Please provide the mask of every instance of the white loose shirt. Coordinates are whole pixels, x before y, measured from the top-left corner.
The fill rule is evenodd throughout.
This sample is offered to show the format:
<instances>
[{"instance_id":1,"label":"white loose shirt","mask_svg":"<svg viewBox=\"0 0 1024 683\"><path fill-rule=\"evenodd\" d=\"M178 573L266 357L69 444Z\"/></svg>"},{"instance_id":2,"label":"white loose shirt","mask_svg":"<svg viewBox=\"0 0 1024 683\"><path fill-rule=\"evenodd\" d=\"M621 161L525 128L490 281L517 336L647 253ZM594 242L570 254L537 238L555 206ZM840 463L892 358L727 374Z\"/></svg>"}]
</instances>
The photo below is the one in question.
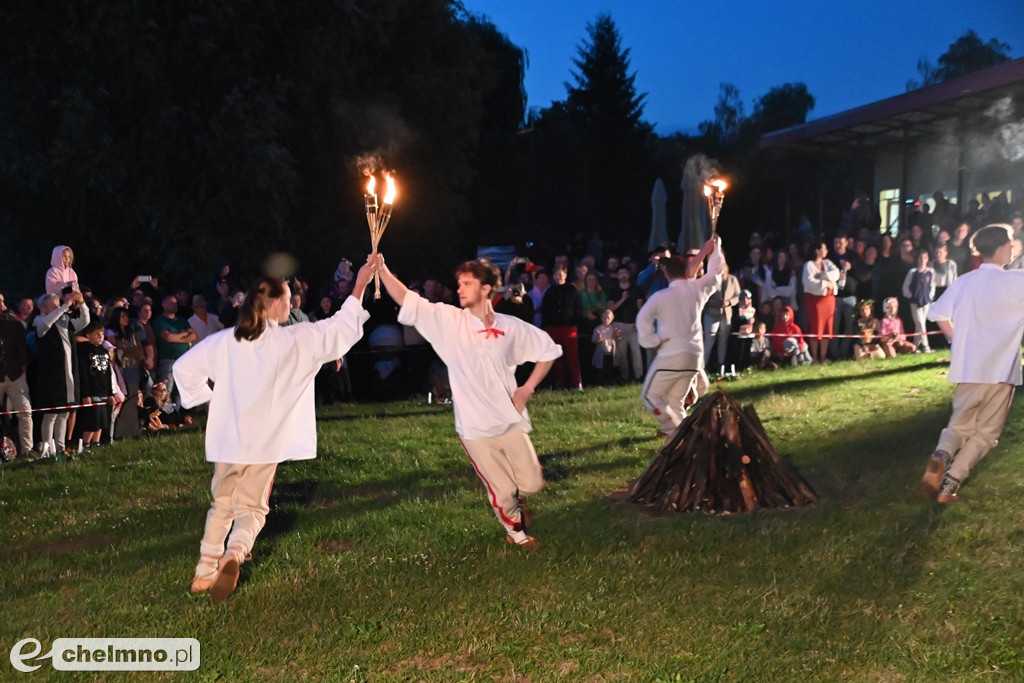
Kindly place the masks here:
<instances>
[{"instance_id":1,"label":"white loose shirt","mask_svg":"<svg viewBox=\"0 0 1024 683\"><path fill-rule=\"evenodd\" d=\"M514 374L516 366L526 362L552 361L562 355L562 349L542 330L512 316L496 313L493 327L489 328L468 310L441 303L430 303L411 290L405 295L398 319L401 324L414 326L431 345L448 368L448 377L453 399L456 432L465 439L477 439L499 436L515 425L528 433L532 429L527 410L520 414L513 404L512 397L518 386Z\"/></svg>"},{"instance_id":2,"label":"white loose shirt","mask_svg":"<svg viewBox=\"0 0 1024 683\"><path fill-rule=\"evenodd\" d=\"M950 368L947 377L950 382L991 384L1006 383L1020 385L1022 380L1021 357L1021 340L1024 333L1024 270L1005 270L995 264L983 263L978 269L959 276L931 306L927 318L932 321L947 320L952 321L953 333Z\"/></svg>"},{"instance_id":3,"label":"white loose shirt","mask_svg":"<svg viewBox=\"0 0 1024 683\"><path fill-rule=\"evenodd\" d=\"M720 249L715 249L709 259L707 273L696 279L672 279L667 287L652 294L639 311L636 321L639 344L646 348L655 348L664 341L657 354L666 357L685 353L697 355L703 358L703 335L701 321L701 313L710 296L720 287L724 262Z\"/></svg>"},{"instance_id":4,"label":"white loose shirt","mask_svg":"<svg viewBox=\"0 0 1024 683\"><path fill-rule=\"evenodd\" d=\"M223 325L216 314L208 313L206 323L196 314L194 314L188 318L188 323L192 330L196 331L197 339L197 343L214 333L218 332L224 329Z\"/></svg>"},{"instance_id":5,"label":"white loose shirt","mask_svg":"<svg viewBox=\"0 0 1024 683\"><path fill-rule=\"evenodd\" d=\"M370 316L351 295L336 314L324 320L281 327L273 321L255 341L235 340L233 327L214 334L195 345L173 364L173 374L184 407L189 408L210 401L206 435L206 457L207 461L241 464L266 464L316 458L316 429L313 380L323 363L341 358L362 336L364 323ZM215 382L212 390L206 380Z\"/></svg>"},{"instance_id":6,"label":"white loose shirt","mask_svg":"<svg viewBox=\"0 0 1024 683\"><path fill-rule=\"evenodd\" d=\"M813 260L807 261L804 265L802 280L803 288L805 293L817 296L824 296L830 293L836 294L837 283L840 278L840 272L838 268L833 262L826 258L822 262L822 267L818 268ZM820 273L824 273L826 279L820 279L816 276Z\"/></svg>"}]
</instances>

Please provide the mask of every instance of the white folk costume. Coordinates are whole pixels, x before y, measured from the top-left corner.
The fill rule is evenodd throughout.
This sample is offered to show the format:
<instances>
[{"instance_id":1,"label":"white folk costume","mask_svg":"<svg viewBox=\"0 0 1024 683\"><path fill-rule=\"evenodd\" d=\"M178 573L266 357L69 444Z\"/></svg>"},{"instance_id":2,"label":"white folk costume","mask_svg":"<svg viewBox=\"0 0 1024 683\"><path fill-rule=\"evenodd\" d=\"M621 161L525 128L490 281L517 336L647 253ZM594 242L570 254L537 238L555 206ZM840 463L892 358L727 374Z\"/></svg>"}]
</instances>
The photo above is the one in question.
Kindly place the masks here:
<instances>
[{"instance_id":1,"label":"white folk costume","mask_svg":"<svg viewBox=\"0 0 1024 683\"><path fill-rule=\"evenodd\" d=\"M1021 365L1021 340L1024 328L1024 271L1005 270L997 264L985 261L975 270L957 278L930 308L927 318L934 321L950 321L953 328L950 362L947 379L957 385L953 397L953 410L946 428L942 430L934 452L944 456L947 470L942 482L942 490L955 495L961 482L968 477L977 464L997 444L1008 417L1015 389L1024 381Z\"/></svg>"},{"instance_id":2,"label":"white folk costume","mask_svg":"<svg viewBox=\"0 0 1024 683\"><path fill-rule=\"evenodd\" d=\"M218 562L227 547L248 555L269 511L268 498L278 462L316 458L317 447L313 381L322 364L344 356L362 336L364 322L370 317L358 300L350 296L336 314L324 320L281 327L274 321L253 341L235 339L233 327L214 334L195 345L173 364L173 373L184 407L189 408L210 401L206 435L206 459L216 464L212 484L213 502L208 514L196 577L215 576Z\"/></svg>"},{"instance_id":3,"label":"white folk costume","mask_svg":"<svg viewBox=\"0 0 1024 683\"><path fill-rule=\"evenodd\" d=\"M528 434L532 428L527 411L519 412L511 400L518 386L514 374L517 365L529 362L553 361L562 354L561 348L541 329L508 315L496 314L491 328L468 310L445 304L430 303L411 290L405 296L398 318L399 323L413 326L429 342L447 367L453 401L456 431L476 472L485 486L491 506L510 537L517 541L525 535L519 496L529 496L544 487L542 469Z\"/></svg>"},{"instance_id":4,"label":"white folk costume","mask_svg":"<svg viewBox=\"0 0 1024 683\"><path fill-rule=\"evenodd\" d=\"M691 390L699 397L705 393L709 385L704 369L704 355L701 313L708 299L721 285L724 260L720 247L716 247L711 253L706 274L697 279L673 279L666 288L654 293L638 312L636 325L640 343L644 348L657 348L657 354L649 368L642 387L641 399L646 409L654 415L659 423L659 431L667 436L672 434L681 422L685 411L684 403Z\"/></svg>"}]
</instances>

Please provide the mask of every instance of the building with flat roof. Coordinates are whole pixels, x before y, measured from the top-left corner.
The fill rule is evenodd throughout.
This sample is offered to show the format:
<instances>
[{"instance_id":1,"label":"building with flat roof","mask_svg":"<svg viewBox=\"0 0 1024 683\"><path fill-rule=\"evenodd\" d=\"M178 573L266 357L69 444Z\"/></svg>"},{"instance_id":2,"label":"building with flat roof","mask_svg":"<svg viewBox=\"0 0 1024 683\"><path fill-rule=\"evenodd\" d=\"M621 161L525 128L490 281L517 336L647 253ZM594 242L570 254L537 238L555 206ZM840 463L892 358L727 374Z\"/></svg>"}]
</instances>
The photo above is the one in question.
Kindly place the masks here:
<instances>
[{"instance_id":1,"label":"building with flat roof","mask_svg":"<svg viewBox=\"0 0 1024 683\"><path fill-rule=\"evenodd\" d=\"M900 206L922 202L934 209L933 193L939 192L955 203L962 216L972 198L988 200L1001 192L1010 203L1019 202L1024 188L1024 58L1009 61L967 75L762 136L759 148L808 152L824 161L853 157L870 160L873 165L873 198L882 216L882 229L898 230L901 216Z\"/></svg>"}]
</instances>

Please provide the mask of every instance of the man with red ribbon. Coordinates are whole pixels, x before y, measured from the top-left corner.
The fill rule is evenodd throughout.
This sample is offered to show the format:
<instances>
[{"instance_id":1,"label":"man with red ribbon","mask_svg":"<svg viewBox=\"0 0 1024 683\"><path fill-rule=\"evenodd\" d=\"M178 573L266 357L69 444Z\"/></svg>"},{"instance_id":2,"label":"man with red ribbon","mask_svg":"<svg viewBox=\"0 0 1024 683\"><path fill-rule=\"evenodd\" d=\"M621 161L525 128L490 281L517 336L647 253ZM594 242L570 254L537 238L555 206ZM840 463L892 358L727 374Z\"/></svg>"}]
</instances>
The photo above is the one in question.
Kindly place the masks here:
<instances>
[{"instance_id":1,"label":"man with red ribbon","mask_svg":"<svg viewBox=\"0 0 1024 683\"><path fill-rule=\"evenodd\" d=\"M507 534L507 541L527 549L534 549L538 542L525 530L528 521L524 504L525 498L541 490L545 484L542 469L529 436L532 427L525 405L562 351L545 332L515 317L494 312L491 302L499 277L499 270L485 259L464 262L456 271L461 308L441 303L431 303L407 288L384 264L382 258L379 274L388 293L401 308L398 319L401 324L413 326L431 344L448 369L454 409L456 432L477 474L485 486L490 504ZM516 365L534 361L534 369L522 386L518 386L514 374Z\"/></svg>"}]
</instances>

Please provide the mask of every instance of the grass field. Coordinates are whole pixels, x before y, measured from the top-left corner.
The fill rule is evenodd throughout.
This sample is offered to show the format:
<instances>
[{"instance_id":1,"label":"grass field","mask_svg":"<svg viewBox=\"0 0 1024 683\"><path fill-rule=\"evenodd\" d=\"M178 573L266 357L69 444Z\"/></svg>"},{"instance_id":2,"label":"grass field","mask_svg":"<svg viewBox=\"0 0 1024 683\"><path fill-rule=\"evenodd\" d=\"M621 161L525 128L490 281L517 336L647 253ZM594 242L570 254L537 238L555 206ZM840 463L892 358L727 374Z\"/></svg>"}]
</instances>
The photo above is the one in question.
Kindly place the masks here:
<instances>
[{"instance_id":1,"label":"grass field","mask_svg":"<svg viewBox=\"0 0 1024 683\"><path fill-rule=\"evenodd\" d=\"M943 510L919 495L919 475L949 412L952 389L939 354L752 374L721 386L745 403L753 401L777 450L793 462L822 498L818 506L716 518L699 514L654 514L612 496L642 472L658 448L653 420L639 408L637 385L572 393L539 393L531 404L535 442L550 485L531 500L540 550L529 554L509 547L454 436L450 407L411 402L351 405L322 411L319 427L319 459L280 467L268 522L236 593L222 606L187 592L208 503L209 475L199 432L119 443L73 462L7 466L0 477L0 593L3 597L0 644L7 649L28 636L48 647L56 637L197 637L202 648L200 669L191 673L67 675L44 665L31 675L15 672L5 656L0 668L4 680L445 681L1024 681L1024 524L1021 413L1015 408L1001 442L961 490L962 502Z\"/></svg>"}]
</instances>

